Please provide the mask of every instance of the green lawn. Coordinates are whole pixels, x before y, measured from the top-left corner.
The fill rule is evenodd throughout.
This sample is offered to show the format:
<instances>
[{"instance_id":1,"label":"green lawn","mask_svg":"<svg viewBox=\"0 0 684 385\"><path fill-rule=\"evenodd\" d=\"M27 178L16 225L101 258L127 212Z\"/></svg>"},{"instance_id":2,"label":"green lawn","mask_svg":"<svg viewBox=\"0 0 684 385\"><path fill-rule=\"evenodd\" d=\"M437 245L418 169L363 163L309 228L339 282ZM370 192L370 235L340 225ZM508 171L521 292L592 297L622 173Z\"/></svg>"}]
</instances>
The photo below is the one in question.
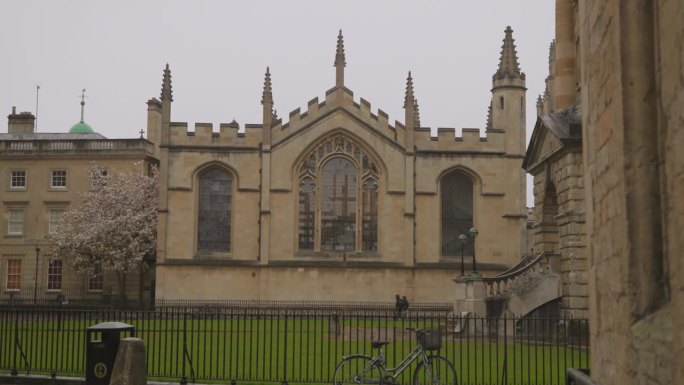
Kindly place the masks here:
<instances>
[{"instance_id":1,"label":"green lawn","mask_svg":"<svg viewBox=\"0 0 684 385\"><path fill-rule=\"evenodd\" d=\"M199 382L236 379L240 382L251 381L330 383L337 364L344 355L355 353L374 354L370 346L370 340L384 339L392 342L385 350L389 365L395 364L416 345L414 336L403 329L407 327L438 327L437 322L413 322L389 319L337 319L327 316L293 319L243 316L223 319L129 319L122 321L136 326L136 336L145 340L148 352L148 374L152 378L177 380L184 375ZM528 383L563 384L566 367L588 367L587 351L557 346L563 340L557 337L555 343L543 345L515 339L493 341L479 337L465 341L448 334L440 352L455 364L460 383L502 383L505 375L509 384ZM97 322L84 318L64 320L21 319L18 323L0 318L0 370L15 368L25 371L27 362L32 373L56 370L59 374L83 376L85 368L85 329ZM409 376L400 377L400 383L409 383ZM21 347L15 349L15 335Z\"/></svg>"}]
</instances>

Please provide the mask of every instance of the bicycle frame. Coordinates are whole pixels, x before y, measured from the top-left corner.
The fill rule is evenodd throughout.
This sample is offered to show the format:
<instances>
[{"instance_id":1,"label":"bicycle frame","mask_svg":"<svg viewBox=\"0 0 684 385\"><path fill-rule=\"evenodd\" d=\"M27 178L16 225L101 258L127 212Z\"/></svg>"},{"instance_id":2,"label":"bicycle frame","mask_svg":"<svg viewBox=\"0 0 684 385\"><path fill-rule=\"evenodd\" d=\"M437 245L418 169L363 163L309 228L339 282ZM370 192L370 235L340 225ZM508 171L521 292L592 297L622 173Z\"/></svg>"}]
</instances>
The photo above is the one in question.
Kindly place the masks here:
<instances>
[{"instance_id":1,"label":"bicycle frame","mask_svg":"<svg viewBox=\"0 0 684 385\"><path fill-rule=\"evenodd\" d=\"M386 366L386 362L384 354L384 350L380 347L380 352L377 356L373 357L370 363L369 368L374 364L381 369L383 373L383 377L388 374L395 378L398 376L406 369L417 359L420 357L426 357L426 353L422 347L423 346L417 345L410 353L401 360L401 362L394 367L390 367Z\"/></svg>"}]
</instances>

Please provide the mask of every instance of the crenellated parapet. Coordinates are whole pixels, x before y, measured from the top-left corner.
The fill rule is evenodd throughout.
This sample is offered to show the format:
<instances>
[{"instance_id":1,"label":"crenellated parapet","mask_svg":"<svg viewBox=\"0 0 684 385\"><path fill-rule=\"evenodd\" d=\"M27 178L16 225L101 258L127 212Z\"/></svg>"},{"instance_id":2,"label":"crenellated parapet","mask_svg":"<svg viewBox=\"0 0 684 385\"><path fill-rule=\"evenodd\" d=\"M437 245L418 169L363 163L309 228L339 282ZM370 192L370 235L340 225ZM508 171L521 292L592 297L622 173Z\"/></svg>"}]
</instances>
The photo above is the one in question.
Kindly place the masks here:
<instances>
[{"instance_id":1,"label":"crenellated parapet","mask_svg":"<svg viewBox=\"0 0 684 385\"><path fill-rule=\"evenodd\" d=\"M357 103L353 99L353 92L343 87L337 87L328 91L324 101L320 101L317 97L308 102L306 112L298 108L289 113L287 122L277 121L272 129L272 136L274 145L293 136L326 119L332 119L338 113L353 117L355 121L371 130L378 135L395 142L397 141L397 128L389 123L388 114L381 110L372 111L371 103L362 98Z\"/></svg>"},{"instance_id":2,"label":"crenellated parapet","mask_svg":"<svg viewBox=\"0 0 684 385\"><path fill-rule=\"evenodd\" d=\"M337 88L328 92L324 101L315 98L309 101L304 112L300 107L291 111L286 122L281 119L274 121L271 130L272 142L274 146L327 119L334 119L335 114L344 114L355 122L400 147L404 147L406 136L406 128L403 122L395 121L391 124L387 113L380 109L373 109L370 102L362 98L354 102L352 92L345 88ZM210 147L225 146L252 149L258 148L263 142L263 124L246 124L243 131L236 121L228 123L220 123L217 131L214 124L198 122L191 126L186 122L171 122L169 126L169 146ZM463 128L460 135L456 135L456 129L440 127L434 132L430 127L418 127L413 131L414 145L417 152L452 152L457 153L470 152L505 153L505 131L500 129L484 129L485 136L481 136L481 130L476 128Z\"/></svg>"},{"instance_id":3,"label":"crenellated parapet","mask_svg":"<svg viewBox=\"0 0 684 385\"><path fill-rule=\"evenodd\" d=\"M302 112L300 108L291 111L287 122L277 121L272 130L272 136L274 145L291 137L325 119L331 119L335 113L340 112L352 116L356 121L370 129L375 133L395 143L400 147L404 147L406 131L404 123L397 121L390 125L388 114L381 109L373 110L371 103L361 97L358 102L354 101L352 91L345 88L336 88L326 93L326 100L321 103L317 97L308 102L306 111ZM466 152L480 151L501 153L505 151L504 139L505 135L504 130L490 129L485 131L485 136L481 137L479 129L466 128L462 130L462 135L456 137L454 128L439 128L436 136L432 136L432 130L428 127L419 127L414 130L414 146L419 151L433 151Z\"/></svg>"},{"instance_id":4,"label":"crenellated parapet","mask_svg":"<svg viewBox=\"0 0 684 385\"><path fill-rule=\"evenodd\" d=\"M211 123L194 123L194 130L188 130L188 122L171 122L169 129L170 137L170 146L197 147L208 147L227 146L231 147L258 148L262 139L262 125L258 124L246 124L244 132L240 132L240 128L237 122L225 123L221 123L217 132L214 131L214 125Z\"/></svg>"},{"instance_id":5,"label":"crenellated parapet","mask_svg":"<svg viewBox=\"0 0 684 385\"><path fill-rule=\"evenodd\" d=\"M457 136L455 128L445 128L441 127L437 129L437 136L432 136L432 132L431 128L421 127L416 129L414 139L416 148L418 152L460 152L505 153L505 130L491 129L485 131L486 136L482 137L480 134L480 129L474 128L463 128L461 136Z\"/></svg>"}]
</instances>

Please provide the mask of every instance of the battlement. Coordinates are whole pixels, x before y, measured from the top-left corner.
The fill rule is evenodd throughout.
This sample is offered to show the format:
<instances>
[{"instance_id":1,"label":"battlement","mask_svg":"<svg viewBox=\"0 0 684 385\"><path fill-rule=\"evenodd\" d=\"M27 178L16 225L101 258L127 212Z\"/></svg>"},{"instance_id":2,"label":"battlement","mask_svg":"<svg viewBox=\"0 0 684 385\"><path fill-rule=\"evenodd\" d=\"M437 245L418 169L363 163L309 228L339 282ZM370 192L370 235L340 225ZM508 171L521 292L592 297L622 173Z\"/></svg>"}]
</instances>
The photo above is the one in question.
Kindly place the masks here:
<instances>
[{"instance_id":1,"label":"battlement","mask_svg":"<svg viewBox=\"0 0 684 385\"><path fill-rule=\"evenodd\" d=\"M496 129L486 130L484 138L480 136L481 129L475 128L463 128L460 136L456 136L456 129L451 127L439 127L437 130L437 136L432 136L432 130L428 127L421 127L414 130L414 141L417 151L422 151L431 152L435 151L452 152L505 152L505 131Z\"/></svg>"},{"instance_id":2,"label":"battlement","mask_svg":"<svg viewBox=\"0 0 684 385\"><path fill-rule=\"evenodd\" d=\"M326 92L325 101L320 101L318 97L309 100L306 109L297 108L288 113L287 123L278 118L271 129L272 144L276 144L307 128L320 123L326 119L341 120L330 125L335 128L355 121L404 148L406 129L404 123L397 121L390 125L388 114L380 109L373 111L371 103L364 98L354 101L352 91L344 87L336 87ZM480 137L480 128L463 128L461 136L456 136L456 129L441 127L437 129L437 135L433 137L430 127L419 127L414 130L414 143L418 151L435 152L505 152L505 131L498 129L485 130L485 136ZM214 132L212 123L194 123L194 131L188 131L188 123L180 122L171 122L171 145L182 146L217 146L258 147L263 139L263 126L259 124L246 124L244 133L239 131L240 125L234 121L230 123L220 123L219 132ZM340 119L339 110L348 116Z\"/></svg>"},{"instance_id":3,"label":"battlement","mask_svg":"<svg viewBox=\"0 0 684 385\"><path fill-rule=\"evenodd\" d=\"M239 124L234 121L230 123L221 123L219 126L219 132L214 132L212 123L194 123L194 131L188 131L188 122L171 122L170 127L170 145L175 146L208 146L206 147L219 146L258 147L261 142L262 136L262 124L246 124L244 132L239 132Z\"/></svg>"},{"instance_id":4,"label":"battlement","mask_svg":"<svg viewBox=\"0 0 684 385\"><path fill-rule=\"evenodd\" d=\"M316 123L325 118L331 117L333 112L341 110L353 116L362 124L367 126L379 134L393 141L397 141L397 128L389 124L388 114L383 111L378 109L376 113L371 112L371 103L362 98L358 103L353 100L353 92L345 87L336 87L326 91L325 101L319 101L318 97L311 99L307 104L307 110L302 112L300 108L295 109L289 113L289 120L285 123L279 122L272 128L273 142L274 144Z\"/></svg>"}]
</instances>

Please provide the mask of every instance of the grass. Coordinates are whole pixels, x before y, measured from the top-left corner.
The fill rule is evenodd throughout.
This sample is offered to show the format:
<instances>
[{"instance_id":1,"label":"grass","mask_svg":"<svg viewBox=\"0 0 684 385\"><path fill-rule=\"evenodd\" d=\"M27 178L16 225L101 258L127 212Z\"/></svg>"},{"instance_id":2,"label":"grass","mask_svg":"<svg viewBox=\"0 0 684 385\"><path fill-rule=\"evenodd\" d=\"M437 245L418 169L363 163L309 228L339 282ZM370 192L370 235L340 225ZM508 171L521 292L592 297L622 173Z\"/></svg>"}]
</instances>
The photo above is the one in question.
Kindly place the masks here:
<instances>
[{"instance_id":1,"label":"grass","mask_svg":"<svg viewBox=\"0 0 684 385\"><path fill-rule=\"evenodd\" d=\"M184 376L203 382L235 380L254 382L283 382L330 383L336 366L343 356L354 353L374 355L377 351L370 348L370 341L381 339L392 341L385 349L388 365L394 365L415 346L415 336L405 331L406 327L437 327L436 322L386 319L335 319L328 316L301 318L239 316L234 318L196 319L192 318L160 319L130 319L123 321L136 326L136 336L145 340L148 353L148 376L157 379L177 380ZM474 383L480 384L497 383L517 384L524 383L564 384L566 367L588 367L587 351L561 346L559 339L552 344L536 344L521 340L494 341L481 338L462 340L450 335L445 338L440 354L453 362L461 384ZM96 323L85 318L54 319L46 320L42 318L14 320L0 316L0 370L29 368L32 373L49 373L54 370L59 374L84 376L85 368L85 328ZM403 384L410 383L413 367L398 380Z\"/></svg>"}]
</instances>

